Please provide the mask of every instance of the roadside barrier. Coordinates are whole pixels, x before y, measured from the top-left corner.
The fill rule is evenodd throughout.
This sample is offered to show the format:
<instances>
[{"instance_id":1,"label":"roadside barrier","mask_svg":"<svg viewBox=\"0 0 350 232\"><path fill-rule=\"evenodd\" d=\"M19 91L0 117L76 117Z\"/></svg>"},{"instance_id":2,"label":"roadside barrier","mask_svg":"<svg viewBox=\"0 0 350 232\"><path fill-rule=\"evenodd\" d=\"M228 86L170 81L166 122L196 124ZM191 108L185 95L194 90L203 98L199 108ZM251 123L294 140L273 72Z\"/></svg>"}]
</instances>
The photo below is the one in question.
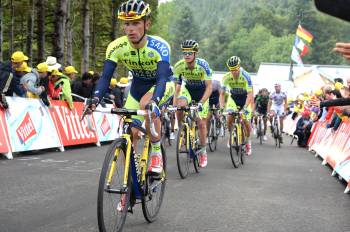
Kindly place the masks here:
<instances>
[{"instance_id":1,"label":"roadside barrier","mask_svg":"<svg viewBox=\"0 0 350 232\"><path fill-rule=\"evenodd\" d=\"M48 109L39 99L32 99L16 97L6 97L10 107L7 111L0 109L0 153L4 154L9 159L13 159L12 152L18 152L53 148L58 147L62 152L66 146L72 146L82 144L95 144L99 146L101 142L109 141L113 140L119 136L120 121L118 116L109 114L93 113L91 120L94 131L89 131L87 118L81 121L82 112L84 105L82 102L74 102L74 109L70 110L66 102L62 101L51 101L51 105ZM110 104L106 104L106 107L110 108L114 107Z\"/></svg>"}]
</instances>

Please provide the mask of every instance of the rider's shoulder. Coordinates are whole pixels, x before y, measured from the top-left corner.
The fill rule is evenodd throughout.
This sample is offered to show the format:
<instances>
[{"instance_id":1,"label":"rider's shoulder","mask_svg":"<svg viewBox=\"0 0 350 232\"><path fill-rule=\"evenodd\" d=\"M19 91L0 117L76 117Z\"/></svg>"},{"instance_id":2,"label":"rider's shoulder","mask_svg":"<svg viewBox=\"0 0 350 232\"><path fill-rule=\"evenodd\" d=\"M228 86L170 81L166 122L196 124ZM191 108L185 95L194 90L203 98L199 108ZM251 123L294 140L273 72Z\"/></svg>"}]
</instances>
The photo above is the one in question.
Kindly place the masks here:
<instances>
[{"instance_id":1,"label":"rider's shoulder","mask_svg":"<svg viewBox=\"0 0 350 232\"><path fill-rule=\"evenodd\" d=\"M184 59L182 59L177 62L176 63L174 66L174 70L184 67L185 62L186 63Z\"/></svg>"},{"instance_id":2,"label":"rider's shoulder","mask_svg":"<svg viewBox=\"0 0 350 232\"><path fill-rule=\"evenodd\" d=\"M201 68L205 70L206 74L209 75L211 74L211 70L209 66L209 63L205 60L201 58L197 58L196 61L196 62Z\"/></svg>"}]
</instances>

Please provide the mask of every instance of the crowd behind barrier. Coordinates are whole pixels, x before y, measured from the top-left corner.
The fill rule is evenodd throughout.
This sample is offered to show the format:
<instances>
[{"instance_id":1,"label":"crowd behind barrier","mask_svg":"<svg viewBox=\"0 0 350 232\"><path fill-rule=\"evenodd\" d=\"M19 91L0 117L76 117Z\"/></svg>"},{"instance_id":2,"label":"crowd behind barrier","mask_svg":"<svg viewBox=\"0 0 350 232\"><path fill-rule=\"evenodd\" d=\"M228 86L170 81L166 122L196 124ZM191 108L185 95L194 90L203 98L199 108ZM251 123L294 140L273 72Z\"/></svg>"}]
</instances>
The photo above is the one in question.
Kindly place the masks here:
<instances>
[{"instance_id":1,"label":"crowd behind barrier","mask_svg":"<svg viewBox=\"0 0 350 232\"><path fill-rule=\"evenodd\" d=\"M307 143L308 149L316 154L316 156L320 156L323 160L322 164L324 165L328 164L333 170L332 174L333 176L338 175L340 179L344 179L347 183L347 186L344 192L349 194L350 190L350 120L343 120L338 126L336 130L333 128L329 127L329 121L317 121L316 119L313 125L310 136ZM289 135L294 137L296 129L300 116L294 117L292 113L285 118L284 123L284 132Z\"/></svg>"},{"instance_id":2,"label":"crowd behind barrier","mask_svg":"<svg viewBox=\"0 0 350 232\"><path fill-rule=\"evenodd\" d=\"M50 108L44 105L42 101L38 99L32 99L17 97L5 97L10 106L6 111L0 108L0 153L4 154L9 159L13 158L12 152L19 152L44 149L53 148L58 148L64 152L64 147L82 144L95 144L99 146L101 142L109 141L113 140L119 136L120 118L116 115L99 113L94 112L91 118L91 124L93 128L89 128L88 123L88 116L81 120L84 102L73 102L74 107L72 111L64 101L52 100ZM112 104L107 104L97 107L102 107L113 108Z\"/></svg>"}]
</instances>

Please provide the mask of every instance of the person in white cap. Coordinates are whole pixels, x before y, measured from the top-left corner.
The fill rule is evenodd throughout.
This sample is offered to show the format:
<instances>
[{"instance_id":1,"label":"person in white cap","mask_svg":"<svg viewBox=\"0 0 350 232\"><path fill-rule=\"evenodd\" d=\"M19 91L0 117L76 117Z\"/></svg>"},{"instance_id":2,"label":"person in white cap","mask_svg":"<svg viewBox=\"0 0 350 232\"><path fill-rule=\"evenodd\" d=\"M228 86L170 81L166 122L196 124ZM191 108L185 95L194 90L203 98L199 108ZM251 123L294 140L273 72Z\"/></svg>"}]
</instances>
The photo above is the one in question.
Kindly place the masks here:
<instances>
[{"instance_id":1,"label":"person in white cap","mask_svg":"<svg viewBox=\"0 0 350 232\"><path fill-rule=\"evenodd\" d=\"M61 70L59 69L63 66L61 64L57 63L57 58L52 56L48 56L45 62L48 66L48 71L51 72L56 69L57 70Z\"/></svg>"}]
</instances>

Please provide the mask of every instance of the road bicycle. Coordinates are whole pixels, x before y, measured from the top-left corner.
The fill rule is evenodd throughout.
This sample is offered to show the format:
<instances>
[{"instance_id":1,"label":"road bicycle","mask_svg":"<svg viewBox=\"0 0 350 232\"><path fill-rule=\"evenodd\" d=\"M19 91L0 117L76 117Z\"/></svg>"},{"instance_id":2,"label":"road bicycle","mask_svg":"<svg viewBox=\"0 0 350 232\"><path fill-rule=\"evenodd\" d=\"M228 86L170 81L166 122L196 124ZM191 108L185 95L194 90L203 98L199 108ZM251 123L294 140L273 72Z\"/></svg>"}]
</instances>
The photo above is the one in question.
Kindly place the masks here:
<instances>
[{"instance_id":1,"label":"road bicycle","mask_svg":"<svg viewBox=\"0 0 350 232\"><path fill-rule=\"evenodd\" d=\"M98 112L116 114L120 116L123 123L122 135L113 142L106 154L100 175L98 191L97 206L98 227L100 232L110 232L108 231L118 232L122 231L126 218L128 212L133 212L133 208L135 204L142 204L142 209L145 219L149 222L155 221L160 210L163 200L166 183L166 173L167 167L165 151L161 145L163 164L163 171L158 177L147 172L148 162L148 157L151 150L150 145L150 138L147 134L145 128L133 123L131 116L136 115L145 116L148 112L144 110L114 109L104 109L94 110ZM143 149L141 155L136 155L133 148L131 131L132 127L144 133L144 138ZM151 125L151 133L155 136L157 135L152 122Z\"/></svg>"}]
</instances>

